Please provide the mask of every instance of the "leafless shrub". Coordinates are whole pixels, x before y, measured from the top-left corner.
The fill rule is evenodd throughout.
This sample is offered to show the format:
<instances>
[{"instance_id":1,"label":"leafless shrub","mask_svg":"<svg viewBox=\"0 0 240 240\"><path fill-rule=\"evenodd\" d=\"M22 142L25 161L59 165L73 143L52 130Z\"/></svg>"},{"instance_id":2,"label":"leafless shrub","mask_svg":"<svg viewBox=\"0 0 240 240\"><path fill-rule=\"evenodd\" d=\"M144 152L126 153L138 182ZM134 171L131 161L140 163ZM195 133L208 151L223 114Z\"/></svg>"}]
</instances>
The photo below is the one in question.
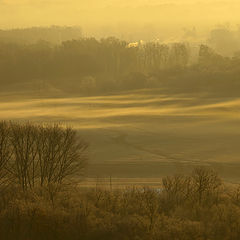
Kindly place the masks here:
<instances>
[{"instance_id":1,"label":"leafless shrub","mask_svg":"<svg viewBox=\"0 0 240 240\"><path fill-rule=\"evenodd\" d=\"M179 175L169 176L162 179L162 184L163 188L165 209L167 211L177 207L180 205L187 205L190 207L196 204L200 204L211 205L220 201L220 195L222 183L216 172L210 169L203 167L196 167L190 176Z\"/></svg>"},{"instance_id":2,"label":"leafless shrub","mask_svg":"<svg viewBox=\"0 0 240 240\"><path fill-rule=\"evenodd\" d=\"M162 179L163 192L165 199L164 197L166 209L164 210L170 209L184 203L184 204L188 203L191 199L193 193L193 189L192 178L188 176L180 175L176 175L172 176L169 176Z\"/></svg>"},{"instance_id":3,"label":"leafless shrub","mask_svg":"<svg viewBox=\"0 0 240 240\"><path fill-rule=\"evenodd\" d=\"M7 184L9 183L8 180L6 168L7 163L9 162L12 156L12 152L9 146L10 144L10 128L7 122L3 121L1 122L0 123L0 186L3 187Z\"/></svg>"}]
</instances>

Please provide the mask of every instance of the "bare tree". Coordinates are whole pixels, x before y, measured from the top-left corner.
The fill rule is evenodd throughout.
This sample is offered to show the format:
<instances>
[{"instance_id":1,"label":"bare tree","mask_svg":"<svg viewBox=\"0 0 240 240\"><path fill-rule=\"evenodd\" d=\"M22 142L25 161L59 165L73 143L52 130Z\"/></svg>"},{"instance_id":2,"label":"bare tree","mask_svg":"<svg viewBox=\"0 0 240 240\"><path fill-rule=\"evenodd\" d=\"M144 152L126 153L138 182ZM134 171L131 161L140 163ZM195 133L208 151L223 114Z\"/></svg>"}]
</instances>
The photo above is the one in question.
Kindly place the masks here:
<instances>
[{"instance_id":1,"label":"bare tree","mask_svg":"<svg viewBox=\"0 0 240 240\"><path fill-rule=\"evenodd\" d=\"M29 124L22 124L10 123L10 128L11 132L10 139L10 146L12 150L12 156L10 161L8 165L8 171L19 185L25 190L30 187L33 188L35 184L36 173L37 151L36 145L37 137L37 127L33 125Z\"/></svg>"},{"instance_id":2,"label":"bare tree","mask_svg":"<svg viewBox=\"0 0 240 240\"><path fill-rule=\"evenodd\" d=\"M192 185L192 181L191 177L182 175L176 175L172 176L169 176L162 179L163 190L166 195L167 201L170 206L177 205L181 204L189 200L192 194L193 187Z\"/></svg>"},{"instance_id":3,"label":"bare tree","mask_svg":"<svg viewBox=\"0 0 240 240\"><path fill-rule=\"evenodd\" d=\"M81 140L79 138L76 131L71 128L62 128L59 124L51 125L37 125L29 123L24 124L12 123L5 123L2 132L4 133L0 139L3 142L0 151L0 160L3 166L7 171L8 175L8 179L13 179L15 184L19 184L23 190L31 189L37 186L48 186L52 185L59 186L68 178L80 172L84 167L86 160L86 151L88 144ZM2 138L7 134L6 131L8 131L8 137L7 141Z\"/></svg>"},{"instance_id":4,"label":"bare tree","mask_svg":"<svg viewBox=\"0 0 240 240\"><path fill-rule=\"evenodd\" d=\"M85 142L78 139L77 132L71 128L62 129L58 124L53 126L43 126L39 127L39 134L37 146L38 150L39 171L40 179L40 185L55 183L56 184L61 184L64 179L69 176L79 172L83 169L86 160L86 156L85 151L88 146Z\"/></svg>"},{"instance_id":5,"label":"bare tree","mask_svg":"<svg viewBox=\"0 0 240 240\"><path fill-rule=\"evenodd\" d=\"M191 176L177 175L163 178L162 181L163 189L163 193L165 193L167 204L170 208L175 206L184 204L189 203L208 204L217 203L219 199L221 187L222 183L216 172L210 169L203 167L197 167L192 172Z\"/></svg>"},{"instance_id":6,"label":"bare tree","mask_svg":"<svg viewBox=\"0 0 240 240\"><path fill-rule=\"evenodd\" d=\"M219 193L219 189L222 183L221 180L216 172L210 169L203 167L199 167L194 169L192 175L193 183L195 194L194 194L199 204L203 203L204 200L207 200L207 202L214 199L218 198Z\"/></svg>"}]
</instances>

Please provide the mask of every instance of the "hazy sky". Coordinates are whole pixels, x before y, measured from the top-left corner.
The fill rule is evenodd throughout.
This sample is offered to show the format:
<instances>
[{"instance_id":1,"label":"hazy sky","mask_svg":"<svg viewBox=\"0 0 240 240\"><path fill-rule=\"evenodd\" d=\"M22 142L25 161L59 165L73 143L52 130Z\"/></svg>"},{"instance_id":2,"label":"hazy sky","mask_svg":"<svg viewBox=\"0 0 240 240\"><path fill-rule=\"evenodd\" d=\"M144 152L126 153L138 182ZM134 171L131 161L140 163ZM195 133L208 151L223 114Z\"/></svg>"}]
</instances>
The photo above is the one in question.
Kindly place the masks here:
<instances>
[{"instance_id":1,"label":"hazy sky","mask_svg":"<svg viewBox=\"0 0 240 240\"><path fill-rule=\"evenodd\" d=\"M0 28L25 27L35 25L78 25L82 26L93 25L133 24L152 23L164 25L178 26L187 25L191 26L220 24L228 22L235 24L240 22L240 0L0 0Z\"/></svg>"}]
</instances>

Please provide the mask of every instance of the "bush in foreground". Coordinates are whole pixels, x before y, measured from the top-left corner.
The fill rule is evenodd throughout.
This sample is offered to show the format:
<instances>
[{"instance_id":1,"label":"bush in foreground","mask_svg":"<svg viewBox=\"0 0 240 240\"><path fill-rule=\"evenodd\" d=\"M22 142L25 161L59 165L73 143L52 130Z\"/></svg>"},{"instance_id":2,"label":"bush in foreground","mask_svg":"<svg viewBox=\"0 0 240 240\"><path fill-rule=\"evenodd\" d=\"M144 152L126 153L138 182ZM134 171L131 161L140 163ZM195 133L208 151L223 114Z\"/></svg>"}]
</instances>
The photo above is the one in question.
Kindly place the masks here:
<instances>
[{"instance_id":1,"label":"bush in foreground","mask_svg":"<svg viewBox=\"0 0 240 240\"><path fill-rule=\"evenodd\" d=\"M240 240L240 212L239 189L235 187L226 187L214 171L204 168L197 168L188 176L177 175L164 178L158 188L137 188L115 189L97 188L81 189L76 186L67 186L57 193L54 199L49 199L49 195L40 188L29 189L26 191L11 189L6 190L0 197L0 239L38 240L42 239L57 240L135 240L213 240Z\"/></svg>"}]
</instances>

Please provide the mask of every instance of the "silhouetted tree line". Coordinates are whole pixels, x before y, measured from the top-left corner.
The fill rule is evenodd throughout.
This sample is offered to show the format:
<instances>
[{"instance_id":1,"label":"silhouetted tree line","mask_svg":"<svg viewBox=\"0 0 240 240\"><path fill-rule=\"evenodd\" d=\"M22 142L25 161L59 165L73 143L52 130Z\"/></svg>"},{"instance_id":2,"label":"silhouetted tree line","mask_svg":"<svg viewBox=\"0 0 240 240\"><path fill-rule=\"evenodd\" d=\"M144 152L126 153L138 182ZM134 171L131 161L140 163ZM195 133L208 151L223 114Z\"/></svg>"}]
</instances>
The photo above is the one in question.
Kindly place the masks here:
<instances>
[{"instance_id":1,"label":"silhouetted tree line","mask_svg":"<svg viewBox=\"0 0 240 240\"><path fill-rule=\"evenodd\" d=\"M215 171L202 167L198 167L188 175L176 175L164 177L157 188L145 187L133 187L120 189L112 187L81 188L73 185L64 188L53 195L41 188L30 189L26 191L16 188L1 188L0 203L0 238L8 240L16 239L21 240L36 240L40 239L55 240L116 240L120 239L130 240L134 239L139 240L194 240L240 240L240 189L237 185L231 186L226 186Z\"/></svg>"},{"instance_id":2,"label":"silhouetted tree line","mask_svg":"<svg viewBox=\"0 0 240 240\"><path fill-rule=\"evenodd\" d=\"M191 54L191 48L188 44L182 43L168 44L168 45L157 42L138 43L130 43L112 37L104 39L98 40L94 38L84 38L77 40L64 41L59 45L53 45L45 41L40 41L34 44L30 44L0 43L0 67L1 89L38 89L40 84L47 88L56 88L66 92L85 93L93 93L107 91L112 91L125 89L148 88L158 87L178 91L188 91L225 92L233 94L239 88L240 56L237 52L233 57L224 57L218 54L208 46L204 45L199 46L199 50L198 59L194 60Z\"/></svg>"}]
</instances>

